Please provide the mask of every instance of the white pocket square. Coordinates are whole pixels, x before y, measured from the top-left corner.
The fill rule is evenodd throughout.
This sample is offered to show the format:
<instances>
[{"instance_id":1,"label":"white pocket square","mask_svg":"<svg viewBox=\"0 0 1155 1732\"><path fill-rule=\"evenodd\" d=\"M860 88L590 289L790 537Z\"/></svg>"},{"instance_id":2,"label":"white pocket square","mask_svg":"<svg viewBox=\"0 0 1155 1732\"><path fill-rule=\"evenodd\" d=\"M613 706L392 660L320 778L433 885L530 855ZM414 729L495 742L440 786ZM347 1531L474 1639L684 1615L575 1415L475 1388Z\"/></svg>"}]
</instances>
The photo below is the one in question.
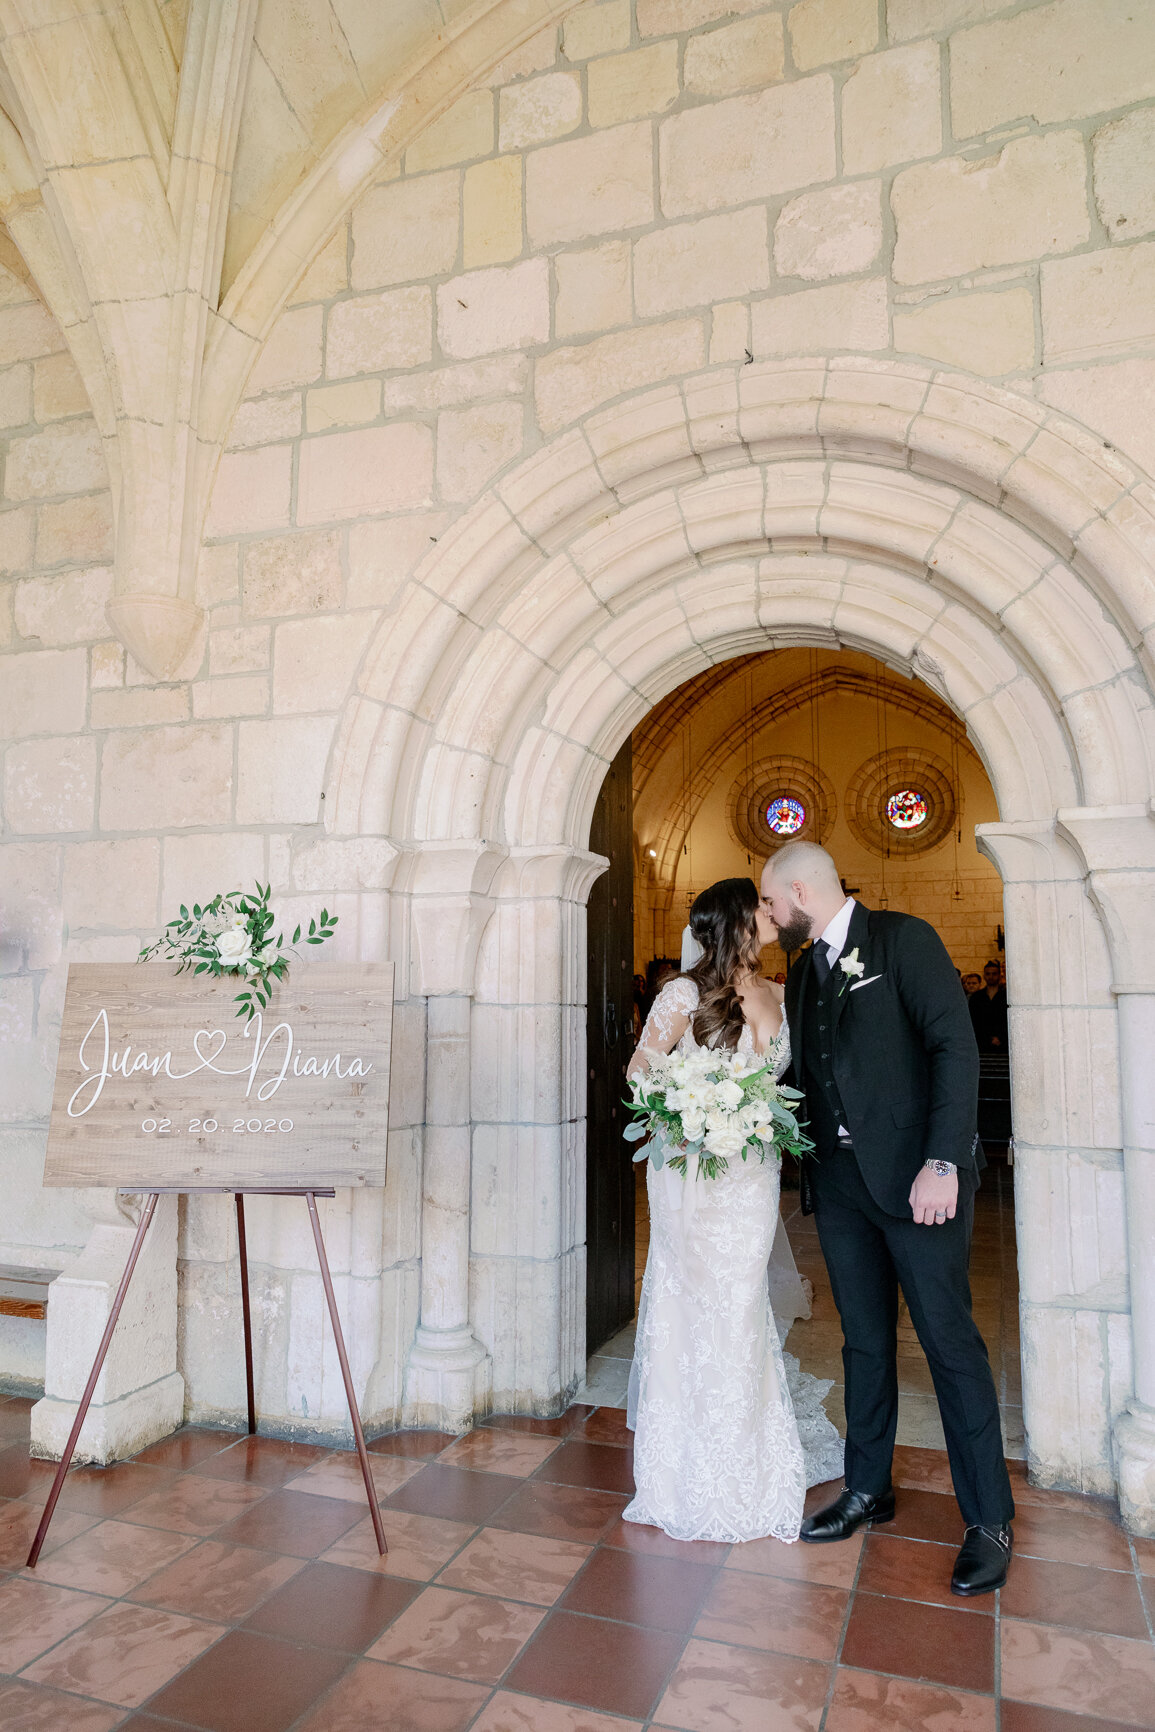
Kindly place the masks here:
<instances>
[{"instance_id":1,"label":"white pocket square","mask_svg":"<svg viewBox=\"0 0 1155 1732\"><path fill-rule=\"evenodd\" d=\"M882 977L882 973L867 977L852 984L849 990L852 992L859 990Z\"/></svg>"}]
</instances>

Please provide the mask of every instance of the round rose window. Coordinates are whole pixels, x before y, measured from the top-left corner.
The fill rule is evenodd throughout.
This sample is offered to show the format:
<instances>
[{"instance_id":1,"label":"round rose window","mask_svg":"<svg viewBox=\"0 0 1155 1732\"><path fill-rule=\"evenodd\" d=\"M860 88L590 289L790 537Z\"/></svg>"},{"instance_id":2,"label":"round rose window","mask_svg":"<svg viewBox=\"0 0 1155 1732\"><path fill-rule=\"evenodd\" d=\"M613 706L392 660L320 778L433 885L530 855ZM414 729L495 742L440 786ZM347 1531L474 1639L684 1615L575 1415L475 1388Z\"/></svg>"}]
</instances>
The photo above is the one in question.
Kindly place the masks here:
<instances>
[{"instance_id":1,"label":"round rose window","mask_svg":"<svg viewBox=\"0 0 1155 1732\"><path fill-rule=\"evenodd\" d=\"M908 788L896 791L887 798L885 809L888 822L897 830L910 831L921 827L928 819L928 804L926 796L917 790Z\"/></svg>"},{"instance_id":2,"label":"round rose window","mask_svg":"<svg viewBox=\"0 0 1155 1732\"><path fill-rule=\"evenodd\" d=\"M786 837L797 834L805 824L807 816L806 809L800 801L790 796L779 796L771 800L766 810L766 821L769 828L775 835Z\"/></svg>"}]
</instances>

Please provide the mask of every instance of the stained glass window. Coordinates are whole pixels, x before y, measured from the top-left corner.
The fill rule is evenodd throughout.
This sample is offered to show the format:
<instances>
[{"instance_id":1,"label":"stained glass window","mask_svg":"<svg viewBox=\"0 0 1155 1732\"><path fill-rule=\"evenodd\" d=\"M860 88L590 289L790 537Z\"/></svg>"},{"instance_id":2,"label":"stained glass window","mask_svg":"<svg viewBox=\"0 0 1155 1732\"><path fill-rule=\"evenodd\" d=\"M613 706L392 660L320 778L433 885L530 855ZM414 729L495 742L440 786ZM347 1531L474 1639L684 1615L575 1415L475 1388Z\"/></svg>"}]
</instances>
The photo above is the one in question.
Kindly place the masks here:
<instances>
[{"instance_id":1,"label":"stained glass window","mask_svg":"<svg viewBox=\"0 0 1155 1732\"><path fill-rule=\"evenodd\" d=\"M885 807L887 820L895 829L906 831L917 829L926 822L928 815L928 804L926 796L918 790L907 788L893 792L888 798Z\"/></svg>"},{"instance_id":2,"label":"stained glass window","mask_svg":"<svg viewBox=\"0 0 1155 1732\"><path fill-rule=\"evenodd\" d=\"M805 825L807 814L804 805L793 797L782 795L771 800L766 810L766 822L772 832L780 836L793 836Z\"/></svg>"}]
</instances>

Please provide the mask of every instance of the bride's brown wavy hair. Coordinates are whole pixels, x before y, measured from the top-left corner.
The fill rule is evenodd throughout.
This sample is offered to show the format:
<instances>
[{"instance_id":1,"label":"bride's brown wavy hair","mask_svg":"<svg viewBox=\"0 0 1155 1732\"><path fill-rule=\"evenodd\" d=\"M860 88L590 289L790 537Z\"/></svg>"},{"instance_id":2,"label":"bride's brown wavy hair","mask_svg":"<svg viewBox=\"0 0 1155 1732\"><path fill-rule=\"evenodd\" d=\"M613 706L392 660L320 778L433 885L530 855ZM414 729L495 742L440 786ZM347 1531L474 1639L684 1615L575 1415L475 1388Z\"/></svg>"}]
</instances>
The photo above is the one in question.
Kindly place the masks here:
<instances>
[{"instance_id":1,"label":"bride's brown wavy hair","mask_svg":"<svg viewBox=\"0 0 1155 1732\"><path fill-rule=\"evenodd\" d=\"M685 975L699 987L699 1005L693 1019L693 1035L698 1044L734 1049L738 1043L745 1020L734 983L737 976L760 965L760 947L755 920L760 898L752 879L737 877L719 881L701 893L690 907L690 929L705 953Z\"/></svg>"}]
</instances>

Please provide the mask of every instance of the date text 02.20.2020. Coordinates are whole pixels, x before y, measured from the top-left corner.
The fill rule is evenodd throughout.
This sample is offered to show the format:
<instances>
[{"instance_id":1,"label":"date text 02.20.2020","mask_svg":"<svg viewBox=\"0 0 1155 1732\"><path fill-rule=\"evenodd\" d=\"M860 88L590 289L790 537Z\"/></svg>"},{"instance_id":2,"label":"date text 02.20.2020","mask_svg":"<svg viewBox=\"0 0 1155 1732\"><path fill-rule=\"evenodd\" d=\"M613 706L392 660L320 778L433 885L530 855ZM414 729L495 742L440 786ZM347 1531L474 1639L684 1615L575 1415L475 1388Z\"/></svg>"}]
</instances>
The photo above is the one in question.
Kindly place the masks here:
<instances>
[{"instance_id":1,"label":"date text 02.20.2020","mask_svg":"<svg viewBox=\"0 0 1155 1732\"><path fill-rule=\"evenodd\" d=\"M293 1130L293 1120L286 1118L247 1119L239 1118L232 1123L231 1130L232 1134L259 1133L287 1133ZM190 1118L187 1135L211 1134L229 1129L228 1125L221 1126L215 1118ZM175 1129L170 1118L147 1118L142 1121L141 1130L147 1134L180 1134L179 1130Z\"/></svg>"}]
</instances>

